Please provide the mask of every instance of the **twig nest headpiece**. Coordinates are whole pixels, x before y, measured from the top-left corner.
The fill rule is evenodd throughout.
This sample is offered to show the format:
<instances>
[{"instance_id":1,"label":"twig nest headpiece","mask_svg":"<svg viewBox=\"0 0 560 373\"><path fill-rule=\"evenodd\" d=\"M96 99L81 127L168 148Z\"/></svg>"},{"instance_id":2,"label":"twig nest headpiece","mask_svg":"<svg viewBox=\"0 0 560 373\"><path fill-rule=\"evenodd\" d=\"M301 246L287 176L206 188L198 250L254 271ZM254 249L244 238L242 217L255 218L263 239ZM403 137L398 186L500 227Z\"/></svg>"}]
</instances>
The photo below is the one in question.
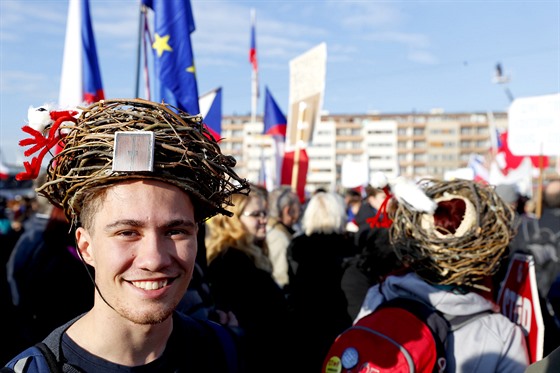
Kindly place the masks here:
<instances>
[{"instance_id":1,"label":"twig nest headpiece","mask_svg":"<svg viewBox=\"0 0 560 373\"><path fill-rule=\"evenodd\" d=\"M434 284L478 287L483 288L480 284L480 280L495 273L506 249L515 232L514 211L494 192L494 187L467 180L442 181L433 179L423 179L419 183L426 195L437 204L433 212L424 212L413 209L406 203L399 203L395 211L390 233L391 239L400 258L410 264L421 277Z\"/></svg>"},{"instance_id":2,"label":"twig nest headpiece","mask_svg":"<svg viewBox=\"0 0 560 373\"><path fill-rule=\"evenodd\" d=\"M205 127L200 116L192 116L169 105L156 103L140 99L115 99L100 101L84 109L75 122L63 122L60 129L68 132L60 140L63 149L50 161L47 172L47 182L36 191L64 210L69 221L77 223L83 199L96 189L128 179L154 179L175 185L189 193L195 206L195 219L202 221L218 213L232 215L226 208L231 205L231 196L235 193L248 194L250 184L244 179L239 177L233 169L236 163L233 157L222 154L218 144ZM116 133L148 133L150 138L149 145L150 169L146 170L115 168ZM147 145L143 145L137 148L140 153Z\"/></svg>"}]
</instances>

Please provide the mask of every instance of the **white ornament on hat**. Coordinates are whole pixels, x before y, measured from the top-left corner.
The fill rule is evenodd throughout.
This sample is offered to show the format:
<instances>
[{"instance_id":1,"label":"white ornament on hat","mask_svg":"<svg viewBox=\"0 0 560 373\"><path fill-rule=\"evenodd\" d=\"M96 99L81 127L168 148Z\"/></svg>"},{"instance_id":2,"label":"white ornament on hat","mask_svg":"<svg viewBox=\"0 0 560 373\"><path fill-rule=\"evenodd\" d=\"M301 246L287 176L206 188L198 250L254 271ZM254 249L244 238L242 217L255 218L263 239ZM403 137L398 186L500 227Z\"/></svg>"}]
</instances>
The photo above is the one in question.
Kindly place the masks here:
<instances>
[{"instance_id":1,"label":"white ornament on hat","mask_svg":"<svg viewBox=\"0 0 560 373\"><path fill-rule=\"evenodd\" d=\"M424 212L433 214L438 205L435 202L425 194L424 190L416 183L412 182L401 176L401 177L396 178L391 188L395 197L399 203L405 204L408 209L412 211Z\"/></svg>"},{"instance_id":2,"label":"white ornament on hat","mask_svg":"<svg viewBox=\"0 0 560 373\"><path fill-rule=\"evenodd\" d=\"M45 127L53 122L50 115L51 109L51 105L48 104L37 107L30 106L28 110L28 125L35 130L41 132L45 129Z\"/></svg>"}]
</instances>

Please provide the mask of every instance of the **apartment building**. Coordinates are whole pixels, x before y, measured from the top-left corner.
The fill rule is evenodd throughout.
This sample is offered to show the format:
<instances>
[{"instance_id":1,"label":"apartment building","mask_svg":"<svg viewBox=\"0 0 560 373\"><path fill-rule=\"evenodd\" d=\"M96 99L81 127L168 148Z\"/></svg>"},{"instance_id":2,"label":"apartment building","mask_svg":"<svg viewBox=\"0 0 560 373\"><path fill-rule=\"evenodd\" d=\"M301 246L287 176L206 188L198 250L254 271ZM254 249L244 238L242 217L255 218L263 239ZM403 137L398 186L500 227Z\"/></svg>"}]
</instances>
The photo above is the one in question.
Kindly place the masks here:
<instances>
[{"instance_id":1,"label":"apartment building","mask_svg":"<svg viewBox=\"0 0 560 373\"><path fill-rule=\"evenodd\" d=\"M365 163L364 172L371 174L381 170L389 178L401 175L411 178L428 177L444 177L446 172L466 167L471 154L487 155L490 148L492 127L502 131L507 129L507 112L489 113L446 113L440 110L429 113L388 114L323 114L313 130L313 138L307 150L309 161L306 191L311 192L319 187L341 191L341 177L345 161ZM238 162L236 169L240 175L254 182L258 182L260 173L263 169L274 170L274 142L270 137L262 135L263 126L262 117L257 117L256 123L251 123L251 116L224 116L222 122L222 137L221 146L223 151L234 156Z\"/></svg>"}]
</instances>

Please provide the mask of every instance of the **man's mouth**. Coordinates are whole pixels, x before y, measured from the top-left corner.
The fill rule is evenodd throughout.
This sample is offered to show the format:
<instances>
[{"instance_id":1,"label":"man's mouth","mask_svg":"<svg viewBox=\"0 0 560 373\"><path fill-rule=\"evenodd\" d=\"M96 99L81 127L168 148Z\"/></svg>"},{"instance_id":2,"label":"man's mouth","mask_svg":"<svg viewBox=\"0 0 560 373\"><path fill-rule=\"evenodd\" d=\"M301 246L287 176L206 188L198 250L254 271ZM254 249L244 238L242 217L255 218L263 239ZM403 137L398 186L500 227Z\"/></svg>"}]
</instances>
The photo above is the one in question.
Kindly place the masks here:
<instances>
[{"instance_id":1,"label":"man's mouth","mask_svg":"<svg viewBox=\"0 0 560 373\"><path fill-rule=\"evenodd\" d=\"M155 290L160 289L164 287L168 284L168 280L162 280L160 281L131 281L131 282L135 287L140 288L146 290Z\"/></svg>"}]
</instances>

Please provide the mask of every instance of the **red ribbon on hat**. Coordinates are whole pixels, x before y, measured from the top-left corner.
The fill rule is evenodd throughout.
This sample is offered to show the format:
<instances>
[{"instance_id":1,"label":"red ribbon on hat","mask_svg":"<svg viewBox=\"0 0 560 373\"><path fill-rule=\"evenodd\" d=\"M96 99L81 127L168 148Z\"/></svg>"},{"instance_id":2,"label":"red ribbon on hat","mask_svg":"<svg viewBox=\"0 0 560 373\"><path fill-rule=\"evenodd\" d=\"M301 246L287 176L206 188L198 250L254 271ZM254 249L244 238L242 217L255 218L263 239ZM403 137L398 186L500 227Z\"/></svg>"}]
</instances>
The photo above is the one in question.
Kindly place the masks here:
<instances>
[{"instance_id":1,"label":"red ribbon on hat","mask_svg":"<svg viewBox=\"0 0 560 373\"><path fill-rule=\"evenodd\" d=\"M48 137L45 138L42 133L34 129L27 125L21 128L23 131L33 136L33 137L20 140L19 145L23 147L25 146L34 145L23 153L25 156L29 156L42 149L38 156L32 158L31 162L24 161L25 172L18 173L15 179L19 181L36 179L39 174L42 162L47 152L59 142L62 137L58 130L62 122L69 121L77 124L77 119L72 116L79 112L73 111L54 111L50 113L51 119L55 120L49 131Z\"/></svg>"},{"instance_id":2,"label":"red ribbon on hat","mask_svg":"<svg viewBox=\"0 0 560 373\"><path fill-rule=\"evenodd\" d=\"M389 228L392 224L393 221L389 218L387 211L387 206L389 201L393 196L390 191L389 186L384 186L383 191L385 192L386 196L382 204L374 217L366 219L366 221L370 226L372 228Z\"/></svg>"}]
</instances>

